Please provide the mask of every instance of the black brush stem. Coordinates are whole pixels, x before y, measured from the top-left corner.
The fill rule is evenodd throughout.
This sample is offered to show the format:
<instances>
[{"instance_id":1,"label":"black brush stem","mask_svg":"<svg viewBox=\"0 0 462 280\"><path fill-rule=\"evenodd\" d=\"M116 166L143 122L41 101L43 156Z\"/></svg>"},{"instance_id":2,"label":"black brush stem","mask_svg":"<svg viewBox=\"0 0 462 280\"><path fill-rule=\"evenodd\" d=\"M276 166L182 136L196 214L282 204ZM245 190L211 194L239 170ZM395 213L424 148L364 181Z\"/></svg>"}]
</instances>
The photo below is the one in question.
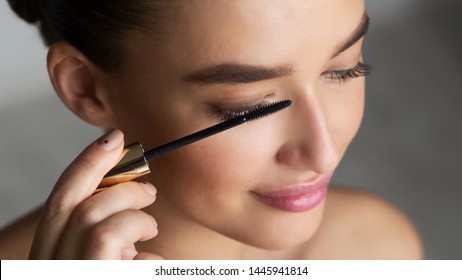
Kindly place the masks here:
<instances>
[{"instance_id":1,"label":"black brush stem","mask_svg":"<svg viewBox=\"0 0 462 280\"><path fill-rule=\"evenodd\" d=\"M268 116L285 108L291 105L292 101L288 100L283 100L251 111L241 116L238 116L231 119L215 125L192 134L144 152L144 158L139 158L134 160L128 164L111 169L104 177L108 177L127 172L143 165L145 161L162 154L200 140L213 135L242 124L248 122L256 120L260 118Z\"/></svg>"},{"instance_id":2,"label":"black brush stem","mask_svg":"<svg viewBox=\"0 0 462 280\"><path fill-rule=\"evenodd\" d=\"M148 151L144 152L145 157L147 160L162 154L200 140L247 122L251 121L267 116L283 109L291 105L292 102L289 100L283 100L249 112L241 116L235 117L231 119L215 125L192 134L152 149Z\"/></svg>"}]
</instances>

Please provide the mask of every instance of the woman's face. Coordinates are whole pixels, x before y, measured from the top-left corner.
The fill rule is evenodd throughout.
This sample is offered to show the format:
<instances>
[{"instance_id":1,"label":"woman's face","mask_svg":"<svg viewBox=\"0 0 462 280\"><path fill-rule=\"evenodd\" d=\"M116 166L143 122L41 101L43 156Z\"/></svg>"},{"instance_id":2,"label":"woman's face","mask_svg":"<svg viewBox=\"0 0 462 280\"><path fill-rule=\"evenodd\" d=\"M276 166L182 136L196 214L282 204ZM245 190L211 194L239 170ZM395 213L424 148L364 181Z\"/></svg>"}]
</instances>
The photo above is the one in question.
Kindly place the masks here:
<instances>
[{"instance_id":1,"label":"woman's face","mask_svg":"<svg viewBox=\"0 0 462 280\"><path fill-rule=\"evenodd\" d=\"M228 1L202 0L170 2L162 7L159 26L152 28L152 32L133 32L127 37L125 64L114 77L109 103L117 120L117 124L125 133L128 141L139 140L145 148L149 149L215 124L229 111L244 111L257 104L289 99L294 102L289 108L268 117L237 127L161 156L151 161L151 180L159 190L155 209L212 230L257 247L277 249L296 245L310 238L318 227L321 219L324 200L323 184L327 182L357 131L363 114L364 92L364 79L361 75L361 34L365 26L365 8L362 0L302 0L280 1L276 0Z\"/></svg>"}]
</instances>

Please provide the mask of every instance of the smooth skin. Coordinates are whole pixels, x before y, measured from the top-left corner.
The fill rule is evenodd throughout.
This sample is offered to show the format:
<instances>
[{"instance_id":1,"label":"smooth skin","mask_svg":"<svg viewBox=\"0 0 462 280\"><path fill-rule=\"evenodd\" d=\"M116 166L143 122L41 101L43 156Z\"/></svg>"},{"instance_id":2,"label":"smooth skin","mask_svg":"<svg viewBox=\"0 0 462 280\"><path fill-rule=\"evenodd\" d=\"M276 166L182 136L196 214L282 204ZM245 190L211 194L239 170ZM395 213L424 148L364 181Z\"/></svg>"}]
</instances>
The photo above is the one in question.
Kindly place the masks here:
<instances>
[{"instance_id":1,"label":"smooth skin","mask_svg":"<svg viewBox=\"0 0 462 280\"><path fill-rule=\"evenodd\" d=\"M83 174L90 178L101 178L119 155L122 145L122 140L119 132L114 133L116 146L108 151L95 142L85 149L61 176L44 208L34 212L14 223L0 232L0 259L24 259L29 258L53 259L58 258L58 251L62 252L59 258L70 259L162 259L159 255L146 252L138 252L133 249L134 239L128 239L123 228L134 226L140 227L131 235L149 239L157 234L157 224L149 217L144 217L143 212L136 214L132 211L125 215L136 216L142 224L124 219L123 215L119 215L125 223L100 229L101 225L94 222L109 216L110 210L105 207L112 208L113 214L119 214L113 206L93 204L103 202L106 198L91 196L96 186L83 190ZM324 220L317 233L309 241L294 250L268 251L254 248L252 255L238 257L265 259L393 259L417 259L422 257L422 249L418 235L405 216L383 200L360 191L332 188L327 199ZM149 184L128 183L119 185L99 194L108 194L107 201L111 202L115 199L128 206L125 210L140 208L155 201L155 188ZM86 234L81 236L80 247L62 248L62 242L65 224L72 219L76 222L83 222L77 230ZM78 194L88 197L76 207L71 207L79 201L73 197ZM75 181L77 188L71 188L70 181ZM35 233L35 244L30 252L32 241ZM68 253L73 249L74 255ZM42 244L41 239L47 239ZM100 247L90 247L95 244Z\"/></svg>"},{"instance_id":2,"label":"smooth skin","mask_svg":"<svg viewBox=\"0 0 462 280\"><path fill-rule=\"evenodd\" d=\"M118 129L88 147L63 173L44 207L30 254L30 258L99 259L152 259L161 257L171 259L400 259L423 257L419 235L405 216L389 204L374 196L358 191L331 188L325 200L309 211L291 212L271 207L257 200L253 194L280 189L288 185L311 181L323 174L332 174L358 130L363 115L364 97L364 77L339 80L332 77L332 73L355 67L361 59L362 38L338 53L364 21L365 8L362 0L223 1L169 1L164 8L159 32L134 31L126 35L124 63L118 71L110 73L102 71L71 45L61 42L51 46L48 58L48 69L54 87L64 104L79 117L91 124ZM291 99L294 104L288 109L258 121L219 134L160 157L151 162L153 173L143 179L156 185L157 194L152 185L133 182L118 185L92 196L99 181L116 161L123 145L121 130L127 143L139 140L146 148L154 147L219 122L215 109L239 111L262 101L277 101ZM246 82L236 82L199 79L209 70L225 64L270 69L286 69L285 75ZM36 215L5 229L0 238L1 258L25 258L28 253L27 245L20 247L8 244L31 243Z\"/></svg>"}]
</instances>

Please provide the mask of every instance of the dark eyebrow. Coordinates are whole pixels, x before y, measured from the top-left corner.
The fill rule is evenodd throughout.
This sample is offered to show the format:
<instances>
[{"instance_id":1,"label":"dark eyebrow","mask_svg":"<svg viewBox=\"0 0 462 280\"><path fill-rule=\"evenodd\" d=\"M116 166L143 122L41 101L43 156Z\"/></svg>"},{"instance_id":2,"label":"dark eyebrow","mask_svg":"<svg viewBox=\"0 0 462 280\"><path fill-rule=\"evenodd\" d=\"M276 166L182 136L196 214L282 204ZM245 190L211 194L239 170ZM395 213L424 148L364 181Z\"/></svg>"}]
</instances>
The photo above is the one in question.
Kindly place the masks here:
<instances>
[{"instance_id":1,"label":"dark eyebrow","mask_svg":"<svg viewBox=\"0 0 462 280\"><path fill-rule=\"evenodd\" d=\"M369 24L370 22L368 14L364 12L362 19L360 23L351 36L343 43L338 47L336 49L332 57L334 57L338 55L348 49L352 46L367 34L369 28Z\"/></svg>"},{"instance_id":2,"label":"dark eyebrow","mask_svg":"<svg viewBox=\"0 0 462 280\"><path fill-rule=\"evenodd\" d=\"M185 79L186 81L204 84L236 84L249 83L282 77L292 74L293 70L291 66L286 65L271 67L259 66L240 64L222 64L210 67L186 76Z\"/></svg>"}]
</instances>

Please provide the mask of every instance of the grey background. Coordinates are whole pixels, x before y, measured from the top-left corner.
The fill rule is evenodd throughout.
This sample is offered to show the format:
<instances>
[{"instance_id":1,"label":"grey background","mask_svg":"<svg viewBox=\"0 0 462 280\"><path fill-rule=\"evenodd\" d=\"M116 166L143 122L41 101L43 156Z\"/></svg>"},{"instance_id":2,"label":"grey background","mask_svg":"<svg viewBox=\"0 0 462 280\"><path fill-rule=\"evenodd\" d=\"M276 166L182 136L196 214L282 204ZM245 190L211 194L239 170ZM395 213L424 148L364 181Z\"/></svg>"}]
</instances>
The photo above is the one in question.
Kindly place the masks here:
<instances>
[{"instance_id":1,"label":"grey background","mask_svg":"<svg viewBox=\"0 0 462 280\"><path fill-rule=\"evenodd\" d=\"M344 185L358 187L372 191L387 199L405 212L415 224L423 237L427 259L462 259L462 223L460 217L462 213L462 163L462 128L459 122L462 118L462 88L461 84L462 68L462 2L447 0L410 0L406 1L390 0L365 0L373 24L366 40L364 53L367 61L375 67L367 83L366 113L362 127L333 180ZM68 112L53 93L46 74L45 63L46 50L42 45L35 29L16 19L9 10L5 1L0 1L0 227L40 204L47 196L56 179L64 168L88 143L101 134L101 130L85 124Z\"/></svg>"}]
</instances>

